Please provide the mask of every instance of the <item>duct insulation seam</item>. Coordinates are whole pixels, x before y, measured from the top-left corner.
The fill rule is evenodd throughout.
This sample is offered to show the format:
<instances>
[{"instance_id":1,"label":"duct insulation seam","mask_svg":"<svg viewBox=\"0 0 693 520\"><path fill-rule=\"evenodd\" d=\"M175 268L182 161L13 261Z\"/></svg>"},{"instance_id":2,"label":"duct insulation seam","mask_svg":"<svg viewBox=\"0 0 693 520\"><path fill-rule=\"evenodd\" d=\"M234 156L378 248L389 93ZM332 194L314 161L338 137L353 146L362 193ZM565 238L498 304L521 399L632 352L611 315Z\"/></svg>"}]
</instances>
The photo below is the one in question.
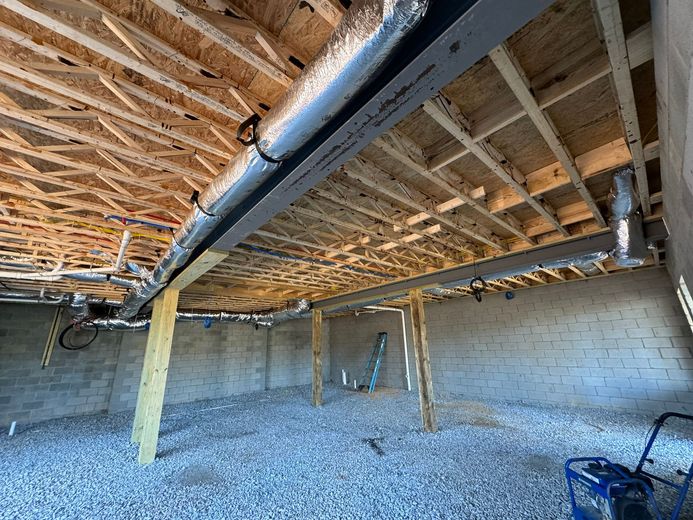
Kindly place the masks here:
<instances>
[{"instance_id":1,"label":"duct insulation seam","mask_svg":"<svg viewBox=\"0 0 693 520\"><path fill-rule=\"evenodd\" d=\"M266 161L263 156L279 161L286 159L319 134L384 65L393 51L422 19L428 6L428 0L355 0L328 40L315 57L305 68L255 130L256 144L242 149L200 195L197 203L174 235L172 243L151 272L128 293L118 314L120 318L131 318L167 284L174 272L188 261L193 251L211 232L219 222L263 184L279 167L279 163Z\"/></svg>"},{"instance_id":2,"label":"duct insulation seam","mask_svg":"<svg viewBox=\"0 0 693 520\"><path fill-rule=\"evenodd\" d=\"M615 241L614 249L610 253L616 264L622 267L636 267L642 265L649 254L648 247L644 237L642 215L639 209L639 198L633 182L634 170L629 167L618 169L614 174L612 187L608 198L611 211L611 217L609 223L613 233Z\"/></svg>"}]
</instances>

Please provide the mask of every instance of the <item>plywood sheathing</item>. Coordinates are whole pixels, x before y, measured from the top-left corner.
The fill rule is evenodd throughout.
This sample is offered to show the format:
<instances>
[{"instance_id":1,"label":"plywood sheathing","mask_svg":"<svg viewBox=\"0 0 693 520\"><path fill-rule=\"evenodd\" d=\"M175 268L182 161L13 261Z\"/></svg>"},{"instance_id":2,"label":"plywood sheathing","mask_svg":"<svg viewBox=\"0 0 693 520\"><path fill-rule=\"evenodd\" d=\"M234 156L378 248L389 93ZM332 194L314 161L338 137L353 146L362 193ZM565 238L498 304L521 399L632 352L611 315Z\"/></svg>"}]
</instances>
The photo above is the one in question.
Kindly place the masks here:
<instances>
[{"instance_id":1,"label":"plywood sheathing","mask_svg":"<svg viewBox=\"0 0 693 520\"><path fill-rule=\"evenodd\" d=\"M260 310L296 297L317 298L492 255L562 238L561 233L470 152L437 169L441 159L462 149L460 143L420 108L396 125L395 133L408 142L404 160L376 143L254 233L223 261L181 294L181 306L198 306L202 309ZM15 62L70 88L79 88L121 109L170 124L188 143L157 138L130 120L109 116L115 127L93 118L58 119L58 112L31 112L76 109L85 117L98 112L50 88L3 74L0 79L19 81L25 93L0 85L25 116L43 116L111 146L142 151L157 160L153 163L119 158L99 147L55 139L45 128L29 132L14 119L12 130L34 147L33 156L4 148L0 154L0 177L0 253L33 255L40 264L63 260L68 268L103 265L90 251L95 248L114 254L125 226L136 232L127 257L149 268L168 244L170 231L103 220L103 215L124 213L137 218L161 221L175 229L190 207L188 197L193 189L203 189L239 148L233 137L238 122L205 104L191 99L8 10L1 9L3 23L29 34L44 51L50 45L111 75L117 88L95 75L64 74L67 65L0 37L2 61ZM246 104L263 115L284 91L281 85L152 3L103 0L97 5L152 35L241 90L244 104L217 80L194 72L143 44L158 68L234 111L248 115ZM589 1L560 1L508 39L506 45L529 78L534 93L541 102L559 92L576 75L608 63ZM612 168L629 162L608 69L601 67L601 74L545 108L563 141L586 174L584 182L604 216ZM485 137L524 178L526 191L540 203L549 205L568 234L574 236L598 230L596 221L527 115L496 127ZM244 21L306 63L334 29L322 16L297 2L235 2L228 4L252 18ZM473 137L519 103L491 59L484 58L442 90L467 119ZM647 56L632 74L652 193L661 189L658 172L652 61ZM134 56L131 50L88 7L85 12L46 12L90 32ZM625 39L638 30L647 55L647 1L621 3ZM84 290L106 296L121 297L123 289L64 281L12 283L12 287L44 287L56 290ZM507 280L494 286L497 290L580 277L572 270ZM18 157L40 172L82 186L74 189L16 175ZM270 59L252 31L231 33L238 41L260 57ZM44 145L60 145L52 153L93 168L83 172L39 153ZM223 1L187 1L188 8L206 9L219 20ZM455 203L453 190L469 195L476 205ZM217 151L197 150L189 144L194 138ZM146 101L132 94L137 87L152 95ZM287 63L284 73L293 78L300 69ZM105 177L94 174L93 167L106 169ZM661 213L661 204L655 196L654 213ZM155 101L164 98L174 103L174 107Z\"/></svg>"}]
</instances>

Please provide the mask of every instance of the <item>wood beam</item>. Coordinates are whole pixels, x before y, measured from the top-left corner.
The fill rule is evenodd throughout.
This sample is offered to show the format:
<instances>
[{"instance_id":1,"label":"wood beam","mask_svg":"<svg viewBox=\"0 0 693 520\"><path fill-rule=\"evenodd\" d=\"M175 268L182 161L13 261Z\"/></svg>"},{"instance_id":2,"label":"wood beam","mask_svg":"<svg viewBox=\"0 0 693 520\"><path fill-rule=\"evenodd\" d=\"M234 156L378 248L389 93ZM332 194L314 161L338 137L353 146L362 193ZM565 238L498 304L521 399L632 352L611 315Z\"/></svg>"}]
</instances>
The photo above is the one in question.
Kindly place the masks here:
<instances>
[{"instance_id":1,"label":"wood beam","mask_svg":"<svg viewBox=\"0 0 693 520\"><path fill-rule=\"evenodd\" d=\"M18 0L3 0L3 6L22 16L39 24L104 56L147 77L151 80L171 89L235 121L244 121L244 117L221 102L185 85L173 76L147 62L140 59L92 33L70 24L40 8L34 8Z\"/></svg>"},{"instance_id":2,"label":"wood beam","mask_svg":"<svg viewBox=\"0 0 693 520\"><path fill-rule=\"evenodd\" d=\"M396 129L392 129L374 140L373 144L389 155L415 171L420 175L446 192L453 198L437 206L438 211L449 211L466 203L472 208L486 217L531 245L535 245L536 241L527 236L524 232L488 210L483 200L478 201L474 194L480 191L485 194L483 189L475 188L459 178L445 166L437 170L429 170L425 156L424 151L406 135ZM480 226L490 237L494 234L484 227ZM447 179L456 179L451 182Z\"/></svg>"},{"instance_id":3,"label":"wood beam","mask_svg":"<svg viewBox=\"0 0 693 520\"><path fill-rule=\"evenodd\" d=\"M63 117L70 114L74 117L94 116L106 119L106 114L119 118L139 126L147 131L141 133L145 138L170 145L180 142L228 160L233 155L210 144L208 140L197 138L164 126L158 121L148 116L141 108L135 113L122 109L105 99L97 96L41 73L27 66L8 59L0 60L0 71L13 76L31 84L28 88L32 90L39 87L34 96L48 101L54 101L43 94L43 88L59 95L65 105L74 104L68 98L92 107L97 110L82 111L72 110L63 112ZM112 91L124 94L111 79L99 74L99 79L106 85L113 86ZM126 103L132 111L131 103ZM125 97L119 96L124 103ZM121 124L117 120L112 123Z\"/></svg>"},{"instance_id":4,"label":"wood beam","mask_svg":"<svg viewBox=\"0 0 693 520\"><path fill-rule=\"evenodd\" d=\"M419 396L422 419L424 431L433 433L437 431L437 423L435 410L429 350L424 309L422 289L414 289L409 292L412 329L416 362Z\"/></svg>"},{"instance_id":5,"label":"wood beam","mask_svg":"<svg viewBox=\"0 0 693 520\"><path fill-rule=\"evenodd\" d=\"M479 240L484 239L484 243L489 242L494 243L494 249L503 250L503 246L496 244L480 234L462 227L446 216L439 214L435 208L430 209L406 195L383 187L383 172L370 162L366 163L361 159L355 159L344 165L343 170L347 177L351 178L372 189L389 197L413 211L426 214L428 219L439 222L447 227L456 234L466 240L470 238ZM474 245L468 243L460 247L461 250L474 256L478 256L478 251ZM408 226L412 224L408 219L407 222Z\"/></svg>"},{"instance_id":6,"label":"wood beam","mask_svg":"<svg viewBox=\"0 0 693 520\"><path fill-rule=\"evenodd\" d=\"M322 310L313 310L312 313L312 405L315 407L321 406L323 402L322 397L323 376L322 375Z\"/></svg>"},{"instance_id":7,"label":"wood beam","mask_svg":"<svg viewBox=\"0 0 693 520\"><path fill-rule=\"evenodd\" d=\"M199 10L193 11L181 3L175 0L152 0L156 5L185 24L195 29L234 55L275 81L286 87L290 85L292 81L284 72L271 63L256 55L214 24L210 22L210 18L222 16L212 12L206 13L203 18Z\"/></svg>"},{"instance_id":8,"label":"wood beam","mask_svg":"<svg viewBox=\"0 0 693 520\"><path fill-rule=\"evenodd\" d=\"M526 191L526 179L506 158L487 141L480 143L475 143L468 129L468 123L457 107L449 100L439 94L432 99L425 102L423 108L433 119L458 140L473 154L480 160L498 177L522 197L524 201L528 204L551 224L558 231L564 236L569 236L568 232L560 223L556 217L556 211L545 202L538 201Z\"/></svg>"},{"instance_id":9,"label":"wood beam","mask_svg":"<svg viewBox=\"0 0 693 520\"><path fill-rule=\"evenodd\" d=\"M560 163L567 173L578 192L590 209L600 227L607 227L606 222L589 190L583 181L580 173L577 168L574 157L561 137L550 115L541 109L531 90L531 85L523 70L509 49L505 44L501 44L492 50L489 56L523 107L528 116Z\"/></svg>"},{"instance_id":10,"label":"wood beam","mask_svg":"<svg viewBox=\"0 0 693 520\"><path fill-rule=\"evenodd\" d=\"M66 307L60 306L56 308L47 340L42 357L41 366L42 369L49 365L52 354L61 324L63 312Z\"/></svg>"},{"instance_id":11,"label":"wood beam","mask_svg":"<svg viewBox=\"0 0 693 520\"><path fill-rule=\"evenodd\" d=\"M613 83L627 142L631 152L640 199L644 215L649 217L652 213L642 139L639 125L630 69L628 50L624 33L619 4L618 0L594 0L597 17L601 25L603 37L611 64Z\"/></svg>"},{"instance_id":12,"label":"wood beam","mask_svg":"<svg viewBox=\"0 0 693 520\"><path fill-rule=\"evenodd\" d=\"M166 289L154 301L151 323L148 336L133 429L132 440L140 444L138 460L140 464L149 464L155 459L167 376L176 315L179 291L175 289Z\"/></svg>"},{"instance_id":13,"label":"wood beam","mask_svg":"<svg viewBox=\"0 0 693 520\"><path fill-rule=\"evenodd\" d=\"M184 269L168 286L168 289L183 290L222 261L227 258L229 252L211 249L207 249L197 258Z\"/></svg>"},{"instance_id":14,"label":"wood beam","mask_svg":"<svg viewBox=\"0 0 693 520\"><path fill-rule=\"evenodd\" d=\"M410 242L425 239L438 243L446 248L445 254L437 252L448 258L452 255L456 261L458 256L457 251L449 251L455 246L443 237L437 237L434 233L439 233L443 228L438 224L421 229L415 228L393 218L382 212L378 212L354 203L350 200L337 192L324 190L320 188L313 188L311 195L330 202L341 208L356 212L371 218L374 222L388 224L392 226L394 231L399 233L408 232L410 234L401 238L406 242Z\"/></svg>"},{"instance_id":15,"label":"wood beam","mask_svg":"<svg viewBox=\"0 0 693 520\"><path fill-rule=\"evenodd\" d=\"M333 27L336 27L341 19L344 13L341 7L336 5L330 0L306 0L306 3L328 23Z\"/></svg>"},{"instance_id":16,"label":"wood beam","mask_svg":"<svg viewBox=\"0 0 693 520\"><path fill-rule=\"evenodd\" d=\"M609 74L612 70L606 55L591 56L600 49L595 48L579 49L542 73L530 79L532 90L542 111L570 95ZM524 116L525 112L522 106L514 99L504 99L491 105L485 105L468 115L470 120L477 122L471 125L470 132L475 142L479 142ZM645 24L628 35L627 46L632 69L652 59L653 54L650 24ZM469 153L469 150L463 147L450 147L454 143L449 142L440 148L443 151L430 158L429 167L435 169L453 162Z\"/></svg>"}]
</instances>

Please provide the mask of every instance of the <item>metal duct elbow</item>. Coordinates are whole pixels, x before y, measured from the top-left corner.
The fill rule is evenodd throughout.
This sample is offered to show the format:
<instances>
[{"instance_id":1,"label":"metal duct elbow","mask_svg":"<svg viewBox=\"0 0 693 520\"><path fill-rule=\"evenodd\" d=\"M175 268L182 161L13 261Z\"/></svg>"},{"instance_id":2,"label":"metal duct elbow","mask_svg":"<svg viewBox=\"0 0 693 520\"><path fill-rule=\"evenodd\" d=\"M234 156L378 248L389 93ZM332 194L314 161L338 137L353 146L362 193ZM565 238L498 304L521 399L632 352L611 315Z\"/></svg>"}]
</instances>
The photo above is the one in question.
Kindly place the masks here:
<instances>
[{"instance_id":1,"label":"metal duct elbow","mask_svg":"<svg viewBox=\"0 0 693 520\"><path fill-rule=\"evenodd\" d=\"M80 323L87 319L90 315L88 297L86 294L76 293L70 297L68 308L74 322Z\"/></svg>"},{"instance_id":2,"label":"metal duct elbow","mask_svg":"<svg viewBox=\"0 0 693 520\"><path fill-rule=\"evenodd\" d=\"M129 292L119 315L124 318L135 316L141 307L166 285L175 271L186 263L195 248L207 237L220 221L268 180L280 168L278 163L265 160L282 161L320 134L323 130L359 91L376 75L403 39L423 19L429 0L356 0L344 16L326 43L274 106L267 116L256 125L257 143L241 150L200 195L196 204L175 234L171 245L150 275Z\"/></svg>"},{"instance_id":3,"label":"metal duct elbow","mask_svg":"<svg viewBox=\"0 0 693 520\"><path fill-rule=\"evenodd\" d=\"M610 226L614 236L615 242L614 248L610 253L616 264L622 267L635 267L643 264L648 255L648 248L645 240L641 214L638 210L639 204L639 199L633 183L633 169L629 167L616 171L613 177L613 183L609 198L609 203L611 210Z\"/></svg>"}]
</instances>

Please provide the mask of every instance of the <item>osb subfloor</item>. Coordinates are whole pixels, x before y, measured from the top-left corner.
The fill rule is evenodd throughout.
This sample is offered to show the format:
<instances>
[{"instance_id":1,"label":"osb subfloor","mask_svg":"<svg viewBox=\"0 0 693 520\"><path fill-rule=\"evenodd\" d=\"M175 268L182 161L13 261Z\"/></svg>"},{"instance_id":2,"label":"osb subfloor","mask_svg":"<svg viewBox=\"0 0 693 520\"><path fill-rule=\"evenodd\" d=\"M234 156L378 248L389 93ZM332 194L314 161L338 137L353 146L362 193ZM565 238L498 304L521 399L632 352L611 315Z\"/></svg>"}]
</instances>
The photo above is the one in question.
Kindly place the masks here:
<instances>
[{"instance_id":1,"label":"osb subfloor","mask_svg":"<svg viewBox=\"0 0 693 520\"><path fill-rule=\"evenodd\" d=\"M638 460L651 417L616 412L447 398L438 400L439 434L422 434L416 392L388 391L375 398L328 385L323 408L315 409L309 405L309 388L302 387L168 407L164 411L158 459L145 468L136 463L137 449L129 443L132 413L56 420L20 429L14 437L0 437L0 518L380 518L549 519L570 518L562 463L571 456L602 455L631 466ZM665 449L654 454L658 471L671 475L676 466L691 462L691 440L669 438ZM683 518L693 518L690 497Z\"/></svg>"}]
</instances>

